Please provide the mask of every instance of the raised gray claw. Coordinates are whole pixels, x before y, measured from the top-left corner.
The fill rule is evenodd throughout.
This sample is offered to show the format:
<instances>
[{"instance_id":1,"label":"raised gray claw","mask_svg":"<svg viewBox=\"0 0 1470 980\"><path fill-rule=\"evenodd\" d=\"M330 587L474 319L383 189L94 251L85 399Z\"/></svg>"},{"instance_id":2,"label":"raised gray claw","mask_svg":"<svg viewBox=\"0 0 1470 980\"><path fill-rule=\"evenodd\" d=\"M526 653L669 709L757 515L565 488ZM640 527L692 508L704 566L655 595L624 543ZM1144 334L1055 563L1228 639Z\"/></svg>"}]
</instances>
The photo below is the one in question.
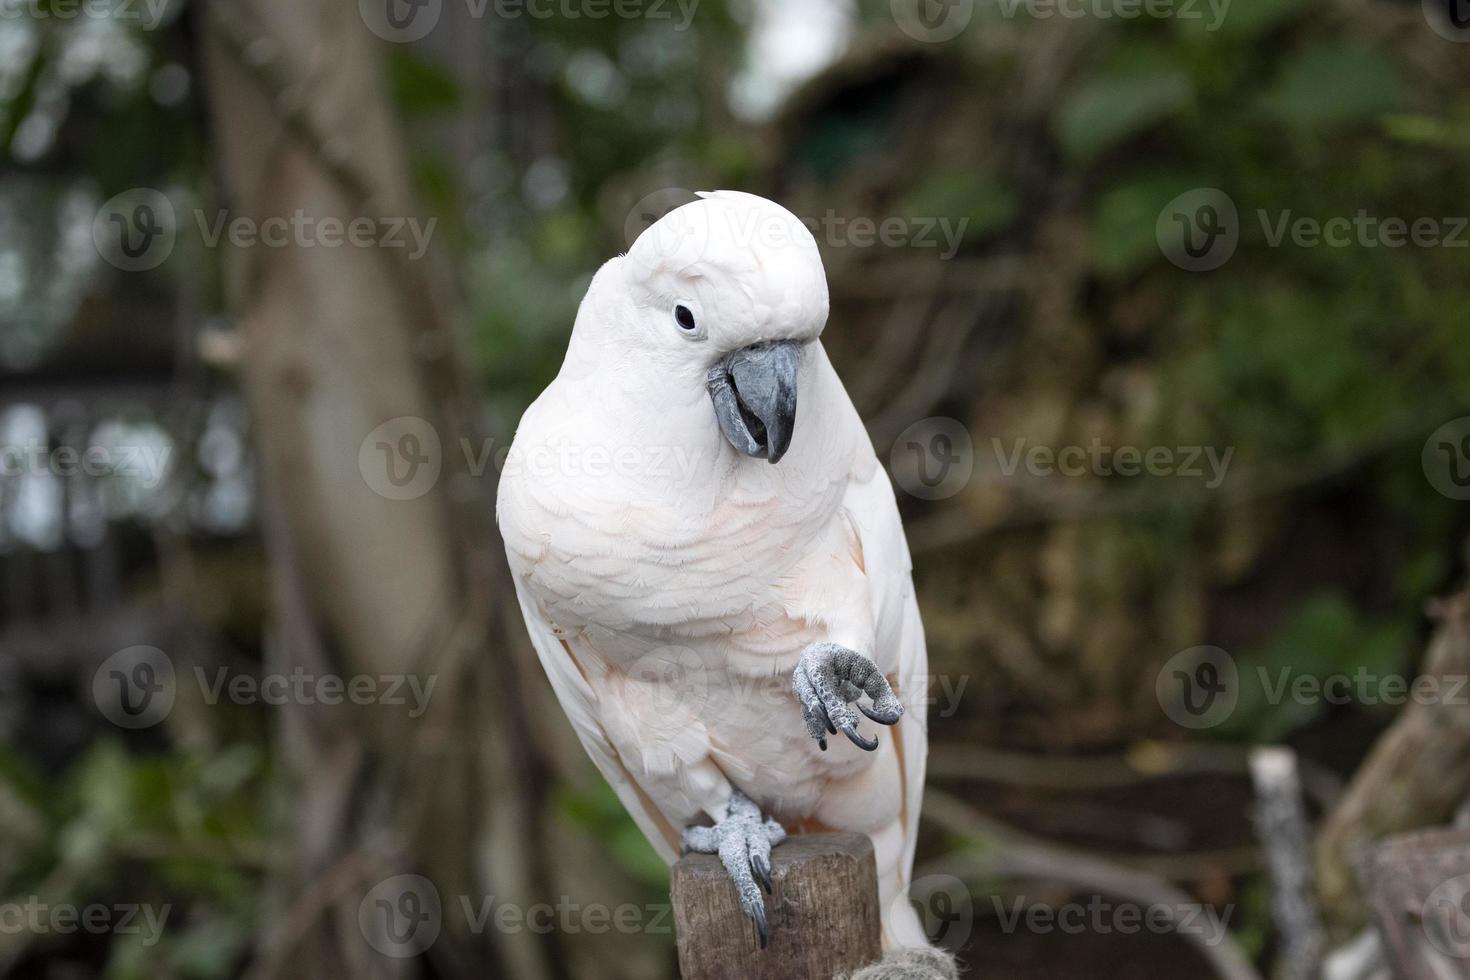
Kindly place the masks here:
<instances>
[{"instance_id":1,"label":"raised gray claw","mask_svg":"<svg viewBox=\"0 0 1470 980\"><path fill-rule=\"evenodd\" d=\"M736 885L742 908L754 923L761 948L768 946L769 931L764 903L757 884L769 894L772 890L771 869L771 848L786 839L786 830L773 819L763 818L759 806L738 790L733 790L725 819L710 827L689 827L683 832L683 851L717 854Z\"/></svg>"},{"instance_id":2,"label":"raised gray claw","mask_svg":"<svg viewBox=\"0 0 1470 980\"><path fill-rule=\"evenodd\" d=\"M803 652L792 677L792 689L802 706L803 718L809 732L824 752L827 748L826 735L841 731L857 746L867 751L876 750L878 740L865 738L857 732L857 716L849 706L865 694L872 700L872 708L858 704L858 710L871 720L884 725L892 725L900 719L904 710L886 678L873 662L854 651L835 643L821 642L809 645Z\"/></svg>"}]
</instances>

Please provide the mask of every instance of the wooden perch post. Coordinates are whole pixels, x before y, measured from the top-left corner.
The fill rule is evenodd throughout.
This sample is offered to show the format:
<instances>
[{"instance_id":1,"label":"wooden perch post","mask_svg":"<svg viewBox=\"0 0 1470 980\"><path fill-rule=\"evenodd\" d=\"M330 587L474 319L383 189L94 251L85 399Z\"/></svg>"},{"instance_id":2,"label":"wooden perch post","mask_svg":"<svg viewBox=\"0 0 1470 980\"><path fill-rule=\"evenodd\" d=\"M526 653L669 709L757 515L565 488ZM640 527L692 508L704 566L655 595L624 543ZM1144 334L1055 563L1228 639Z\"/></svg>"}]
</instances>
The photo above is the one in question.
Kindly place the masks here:
<instances>
[{"instance_id":1,"label":"wooden perch post","mask_svg":"<svg viewBox=\"0 0 1470 980\"><path fill-rule=\"evenodd\" d=\"M875 860L871 841L861 834L833 833L794 836L772 851L773 893L765 898L770 930L770 946L760 950L754 926L740 908L736 889L716 855L688 854L674 864L671 887L680 969L683 980L825 980L876 962L881 956L879 903Z\"/></svg>"}]
</instances>

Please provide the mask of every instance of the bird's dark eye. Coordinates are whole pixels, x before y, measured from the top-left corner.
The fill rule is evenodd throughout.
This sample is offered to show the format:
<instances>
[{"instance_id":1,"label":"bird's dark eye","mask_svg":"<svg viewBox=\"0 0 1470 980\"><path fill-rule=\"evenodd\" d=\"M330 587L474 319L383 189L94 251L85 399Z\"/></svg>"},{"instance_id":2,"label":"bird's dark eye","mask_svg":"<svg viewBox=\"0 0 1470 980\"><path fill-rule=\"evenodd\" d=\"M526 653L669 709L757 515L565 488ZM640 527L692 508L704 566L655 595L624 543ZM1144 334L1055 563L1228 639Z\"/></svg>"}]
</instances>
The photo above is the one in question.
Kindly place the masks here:
<instances>
[{"instance_id":1,"label":"bird's dark eye","mask_svg":"<svg viewBox=\"0 0 1470 980\"><path fill-rule=\"evenodd\" d=\"M676 321L681 330L692 333L698 328L697 327L694 315L688 307L682 304L678 304L675 308L674 312Z\"/></svg>"}]
</instances>

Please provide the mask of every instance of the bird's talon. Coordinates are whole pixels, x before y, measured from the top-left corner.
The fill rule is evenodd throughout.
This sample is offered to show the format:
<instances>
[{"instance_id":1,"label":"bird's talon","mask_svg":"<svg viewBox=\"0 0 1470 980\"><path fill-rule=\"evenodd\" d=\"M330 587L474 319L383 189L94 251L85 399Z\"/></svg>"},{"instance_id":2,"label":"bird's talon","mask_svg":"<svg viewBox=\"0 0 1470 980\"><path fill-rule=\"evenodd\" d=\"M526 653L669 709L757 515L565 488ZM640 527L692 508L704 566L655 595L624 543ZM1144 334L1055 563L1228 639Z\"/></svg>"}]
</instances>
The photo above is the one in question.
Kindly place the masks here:
<instances>
[{"instance_id":1,"label":"bird's talon","mask_svg":"<svg viewBox=\"0 0 1470 980\"><path fill-rule=\"evenodd\" d=\"M771 849L785 839L786 831L777 821L762 818L758 805L738 790L733 790L725 818L711 827L698 826L686 828L682 842L686 850L717 855L734 883L742 910L752 920L763 948L769 943L769 928L761 888L769 895L773 892L770 857Z\"/></svg>"},{"instance_id":2,"label":"bird's talon","mask_svg":"<svg viewBox=\"0 0 1470 980\"><path fill-rule=\"evenodd\" d=\"M752 869L755 878L768 896L773 893L773 883L771 878L769 862L761 856L752 857Z\"/></svg>"},{"instance_id":3,"label":"bird's talon","mask_svg":"<svg viewBox=\"0 0 1470 980\"><path fill-rule=\"evenodd\" d=\"M792 689L801 705L808 731L823 752L827 749L825 734L835 734L841 730L854 745L865 751L875 751L879 741L859 735L856 728L857 716L848 705L855 704L862 715L879 724L892 726L902 717L904 710L887 679L872 661L852 650L835 643L820 642L811 644L803 652L792 677ZM870 700L871 707L859 702L864 695Z\"/></svg>"},{"instance_id":4,"label":"bird's talon","mask_svg":"<svg viewBox=\"0 0 1470 980\"><path fill-rule=\"evenodd\" d=\"M857 732L854 726L848 725L844 725L842 731L852 743L865 751L874 751L878 746L878 742L876 738L870 740L866 739Z\"/></svg>"},{"instance_id":5,"label":"bird's talon","mask_svg":"<svg viewBox=\"0 0 1470 980\"><path fill-rule=\"evenodd\" d=\"M882 715L859 703L857 707L865 716L876 723L888 726L896 724L903 714L903 710L901 705L896 708L895 712L889 715Z\"/></svg>"}]
</instances>

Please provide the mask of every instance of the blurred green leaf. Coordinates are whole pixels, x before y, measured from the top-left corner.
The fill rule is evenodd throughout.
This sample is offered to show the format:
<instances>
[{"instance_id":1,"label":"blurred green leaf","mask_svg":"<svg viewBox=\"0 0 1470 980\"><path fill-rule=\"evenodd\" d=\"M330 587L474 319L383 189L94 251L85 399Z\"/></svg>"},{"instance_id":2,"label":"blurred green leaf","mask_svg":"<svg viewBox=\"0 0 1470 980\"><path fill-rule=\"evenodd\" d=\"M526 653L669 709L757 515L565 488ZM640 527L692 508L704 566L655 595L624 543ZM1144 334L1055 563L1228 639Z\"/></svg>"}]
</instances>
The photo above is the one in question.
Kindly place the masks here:
<instances>
[{"instance_id":1,"label":"blurred green leaf","mask_svg":"<svg viewBox=\"0 0 1470 980\"><path fill-rule=\"evenodd\" d=\"M1378 620L1356 610L1341 593L1320 593L1304 601L1261 649L1239 660L1241 696L1225 730L1235 735L1266 742L1278 741L1324 714L1332 705L1318 692L1358 694L1358 676L1367 676L1368 697L1377 697L1378 683L1386 676L1403 675L1410 650L1410 629L1401 621ZM1317 685L1332 678L1346 678L1350 683L1326 689ZM1395 710L1381 703L1363 706L1368 711ZM1298 697L1293 690L1298 682L1311 697Z\"/></svg>"},{"instance_id":2,"label":"blurred green leaf","mask_svg":"<svg viewBox=\"0 0 1470 980\"><path fill-rule=\"evenodd\" d=\"M1209 179L1172 173L1157 173L1128 180L1107 190L1094 209L1089 226L1089 250L1094 267L1106 277L1117 278L1129 275L1161 258L1155 227L1161 210L1177 196L1189 188L1210 185Z\"/></svg>"},{"instance_id":3,"label":"blurred green leaf","mask_svg":"<svg viewBox=\"0 0 1470 980\"><path fill-rule=\"evenodd\" d=\"M923 180L903 198L900 208L906 215L966 219L965 240L972 241L996 231L1014 219L1020 206L1016 195L998 176L980 168L960 169L941 169L923 176Z\"/></svg>"},{"instance_id":4,"label":"blurred green leaf","mask_svg":"<svg viewBox=\"0 0 1470 980\"><path fill-rule=\"evenodd\" d=\"M389 81L393 100L406 115L426 115L451 112L459 108L461 103L461 94L454 78L438 66L400 46L391 51L387 61Z\"/></svg>"},{"instance_id":5,"label":"blurred green leaf","mask_svg":"<svg viewBox=\"0 0 1470 980\"><path fill-rule=\"evenodd\" d=\"M1462 150L1470 149L1470 122L1452 122L1430 116L1405 114L1385 117L1384 122L1385 135L1399 142L1454 148Z\"/></svg>"},{"instance_id":6,"label":"blurred green leaf","mask_svg":"<svg viewBox=\"0 0 1470 980\"><path fill-rule=\"evenodd\" d=\"M600 781L592 792L578 792L568 787L561 787L556 797L556 808L597 840L606 841L610 851L621 867L633 878L662 888L667 884L668 869L626 810L610 786Z\"/></svg>"},{"instance_id":7,"label":"blurred green leaf","mask_svg":"<svg viewBox=\"0 0 1470 980\"><path fill-rule=\"evenodd\" d=\"M251 939L248 924L236 916L194 913L180 931L172 934L167 954L170 962L182 977L204 980L232 975L236 964L246 951ZM174 923L174 929L179 929L180 923Z\"/></svg>"},{"instance_id":8,"label":"blurred green leaf","mask_svg":"<svg viewBox=\"0 0 1470 980\"><path fill-rule=\"evenodd\" d=\"M1270 112L1281 121L1290 125L1331 124L1365 119L1400 108L1406 99L1405 86L1396 68L1380 52L1356 43L1331 42L1313 45L1297 53L1282 70L1265 101Z\"/></svg>"},{"instance_id":9,"label":"blurred green leaf","mask_svg":"<svg viewBox=\"0 0 1470 980\"><path fill-rule=\"evenodd\" d=\"M1193 85L1183 71L1161 72L1103 76L1084 83L1064 101L1056 117L1055 132L1065 154L1074 161L1085 162L1166 118L1191 102Z\"/></svg>"},{"instance_id":10,"label":"blurred green leaf","mask_svg":"<svg viewBox=\"0 0 1470 980\"><path fill-rule=\"evenodd\" d=\"M1182 34L1201 35L1244 40L1253 39L1294 18L1310 7L1308 0L1200 0L1201 16L1194 18L1175 17L1174 23Z\"/></svg>"}]
</instances>

